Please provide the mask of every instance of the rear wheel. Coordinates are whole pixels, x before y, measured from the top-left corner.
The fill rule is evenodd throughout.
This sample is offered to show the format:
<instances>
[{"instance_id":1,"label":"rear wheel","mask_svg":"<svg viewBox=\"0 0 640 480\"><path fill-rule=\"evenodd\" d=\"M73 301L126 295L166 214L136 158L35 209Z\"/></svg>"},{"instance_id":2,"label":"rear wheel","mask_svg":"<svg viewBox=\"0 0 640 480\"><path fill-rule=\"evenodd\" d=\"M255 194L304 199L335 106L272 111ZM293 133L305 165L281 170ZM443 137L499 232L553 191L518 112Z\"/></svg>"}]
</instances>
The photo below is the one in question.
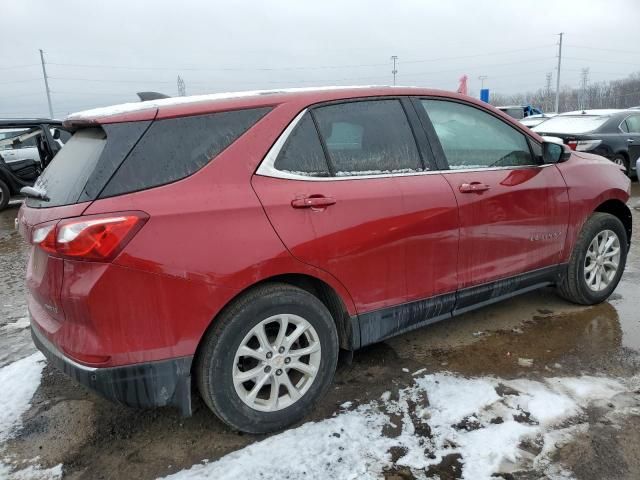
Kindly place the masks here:
<instances>
[{"instance_id":1,"label":"rear wheel","mask_svg":"<svg viewBox=\"0 0 640 480\"><path fill-rule=\"evenodd\" d=\"M1 211L6 208L9 202L10 198L10 191L8 186L1 179L0 182L0 211Z\"/></svg>"},{"instance_id":2,"label":"rear wheel","mask_svg":"<svg viewBox=\"0 0 640 480\"><path fill-rule=\"evenodd\" d=\"M575 303L586 305L593 305L606 300L616 287L625 268L628 244L626 231L621 221L615 216L605 213L596 212L589 217L582 230L575 246L565 275L559 284L558 289L561 296Z\"/></svg>"},{"instance_id":3,"label":"rear wheel","mask_svg":"<svg viewBox=\"0 0 640 480\"><path fill-rule=\"evenodd\" d=\"M196 374L200 392L206 404L222 420L235 429L251 433L265 433L281 429L303 418L323 395L331 384L338 357L338 339L334 321L323 303L307 291L285 284L271 284L255 288L235 301L222 313L204 339L199 351Z\"/></svg>"},{"instance_id":4,"label":"rear wheel","mask_svg":"<svg viewBox=\"0 0 640 480\"><path fill-rule=\"evenodd\" d=\"M614 163L621 166L625 168L625 173L630 176L630 172L629 167L630 169L629 160L622 154L615 154L611 160Z\"/></svg>"}]
</instances>

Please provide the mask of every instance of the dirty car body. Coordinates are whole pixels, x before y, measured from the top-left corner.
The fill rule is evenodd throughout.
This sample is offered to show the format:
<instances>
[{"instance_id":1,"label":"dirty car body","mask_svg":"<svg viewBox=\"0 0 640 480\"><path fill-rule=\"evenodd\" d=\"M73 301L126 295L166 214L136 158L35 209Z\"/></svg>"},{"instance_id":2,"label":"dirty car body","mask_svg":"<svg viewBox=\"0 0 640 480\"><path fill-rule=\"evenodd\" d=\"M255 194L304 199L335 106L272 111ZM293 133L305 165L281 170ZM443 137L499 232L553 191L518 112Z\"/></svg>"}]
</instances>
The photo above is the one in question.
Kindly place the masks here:
<instances>
[{"instance_id":1,"label":"dirty car body","mask_svg":"<svg viewBox=\"0 0 640 480\"><path fill-rule=\"evenodd\" d=\"M253 307L243 299L255 292L307 295L333 321L338 346L348 351L540 287L557 284L566 272L583 227L594 212L605 212L620 219L629 235L619 239L626 253L630 236L629 180L617 166L597 156L560 148L553 158L541 137L496 109L468 97L435 90L395 87L370 87L246 93L163 100L81 113L64 121L75 134L35 185L46 190L50 200L29 198L18 214L18 229L32 245L27 274L33 340L50 361L76 379L109 398L133 406L175 406L189 414L192 376L203 375L210 350L235 327L233 316ZM259 381L287 406L294 402L294 388L312 388L322 380L304 376L280 390L273 372ZM271 407L257 380L244 387L260 391L242 398L242 382L234 384L244 404L233 399L234 407L259 424L248 404L262 396L255 411ZM266 372L283 370L289 358L247 343ZM307 349L320 337L323 355L330 354L319 323L312 323ZM212 409L236 428L254 431L231 417L214 397ZM292 301L290 323L305 317L305 308ZM311 355L301 370L324 369ZM237 354L230 369L243 371ZM264 316L281 314L273 306Z\"/></svg>"}]
</instances>

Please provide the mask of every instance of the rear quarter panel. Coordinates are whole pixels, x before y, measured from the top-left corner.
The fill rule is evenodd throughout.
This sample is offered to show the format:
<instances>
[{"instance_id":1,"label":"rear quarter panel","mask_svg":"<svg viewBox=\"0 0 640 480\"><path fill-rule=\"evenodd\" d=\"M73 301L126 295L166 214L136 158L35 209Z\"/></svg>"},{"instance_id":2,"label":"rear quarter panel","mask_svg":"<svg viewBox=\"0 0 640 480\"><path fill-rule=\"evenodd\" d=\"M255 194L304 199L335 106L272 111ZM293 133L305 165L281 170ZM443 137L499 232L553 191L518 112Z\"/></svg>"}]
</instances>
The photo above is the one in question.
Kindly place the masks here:
<instances>
[{"instance_id":1,"label":"rear quarter panel","mask_svg":"<svg viewBox=\"0 0 640 480\"><path fill-rule=\"evenodd\" d=\"M563 253L563 262L568 262L578 236L584 224L590 215L605 201L614 199L626 203L630 196L630 180L620 168L603 157L580 152L573 152L570 159L563 163L558 164L558 168L562 174L568 187L568 191L570 208L569 225Z\"/></svg>"},{"instance_id":2,"label":"rear quarter panel","mask_svg":"<svg viewBox=\"0 0 640 480\"><path fill-rule=\"evenodd\" d=\"M110 290L104 286L92 287L88 299L89 305L67 305L68 309L85 318L103 318L117 327L126 325L135 312L136 331L160 330L162 335L140 337L121 351L147 351L146 359L194 353L200 339L215 316L238 293L260 281L277 275L297 273L309 275L324 281L338 293L351 316L356 313L354 304L345 287L332 275L296 260L287 250L271 225L250 183L253 173L276 137L297 113L295 106L284 105L280 110L278 106L210 163L192 176L171 184L143 191L94 201L84 214L90 214L128 210L139 210L149 214L149 220L114 261L115 266L159 276L151 281L126 282L127 288L121 288L123 279ZM72 282L82 282L85 274L69 272L70 264L64 274L69 299L74 299ZM84 312L95 305L105 305L110 297L109 312ZM158 327L158 322L173 322L181 328ZM140 304L134 308L127 304L132 296ZM132 271L131 278L140 277ZM89 290L78 284L82 291Z\"/></svg>"}]
</instances>

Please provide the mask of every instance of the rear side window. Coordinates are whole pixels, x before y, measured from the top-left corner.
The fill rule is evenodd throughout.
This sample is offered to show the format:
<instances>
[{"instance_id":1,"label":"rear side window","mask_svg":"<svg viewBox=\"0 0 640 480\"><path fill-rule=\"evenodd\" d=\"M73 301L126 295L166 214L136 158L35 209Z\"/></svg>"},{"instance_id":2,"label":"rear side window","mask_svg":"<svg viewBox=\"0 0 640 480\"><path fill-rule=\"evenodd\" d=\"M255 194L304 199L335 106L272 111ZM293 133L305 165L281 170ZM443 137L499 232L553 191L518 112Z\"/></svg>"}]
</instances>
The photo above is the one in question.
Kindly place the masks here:
<instances>
[{"instance_id":1,"label":"rear side window","mask_svg":"<svg viewBox=\"0 0 640 480\"><path fill-rule=\"evenodd\" d=\"M421 100L435 130L449 164L450 169L476 169L481 168L525 166L538 164L539 161L533 158L525 135L503 121L477 108L454 102L439 100Z\"/></svg>"},{"instance_id":2,"label":"rear side window","mask_svg":"<svg viewBox=\"0 0 640 480\"><path fill-rule=\"evenodd\" d=\"M155 121L127 157L100 195L102 198L142 190L170 183L186 177L198 171L239 137L268 112L271 108L257 108Z\"/></svg>"},{"instance_id":3,"label":"rear side window","mask_svg":"<svg viewBox=\"0 0 640 480\"><path fill-rule=\"evenodd\" d=\"M421 161L412 131L402 106L398 100L377 100L345 103L320 107L313 110L322 138L325 143L336 176L350 176L395 173L408 173L422 170Z\"/></svg>"},{"instance_id":4,"label":"rear side window","mask_svg":"<svg viewBox=\"0 0 640 480\"><path fill-rule=\"evenodd\" d=\"M626 123L628 130L629 133L640 133L640 116L631 116L626 119Z\"/></svg>"},{"instance_id":5,"label":"rear side window","mask_svg":"<svg viewBox=\"0 0 640 480\"><path fill-rule=\"evenodd\" d=\"M292 174L317 177L325 177L330 175L323 149L321 144L312 118L309 113L306 113L288 138L277 159L274 166L278 170Z\"/></svg>"}]
</instances>

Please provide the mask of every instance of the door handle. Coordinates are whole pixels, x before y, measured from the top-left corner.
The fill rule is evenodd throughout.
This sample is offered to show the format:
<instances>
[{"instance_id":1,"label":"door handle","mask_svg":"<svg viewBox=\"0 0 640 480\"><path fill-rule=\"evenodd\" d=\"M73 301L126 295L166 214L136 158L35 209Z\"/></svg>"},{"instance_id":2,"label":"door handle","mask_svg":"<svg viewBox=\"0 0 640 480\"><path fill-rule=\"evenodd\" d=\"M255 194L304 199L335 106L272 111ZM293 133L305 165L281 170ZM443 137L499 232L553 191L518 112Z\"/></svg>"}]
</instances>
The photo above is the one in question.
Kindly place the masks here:
<instances>
[{"instance_id":1,"label":"door handle","mask_svg":"<svg viewBox=\"0 0 640 480\"><path fill-rule=\"evenodd\" d=\"M472 182L468 183L464 183L459 186L459 191L462 193L477 193L486 191L490 189L490 186L480 182Z\"/></svg>"},{"instance_id":2,"label":"door handle","mask_svg":"<svg viewBox=\"0 0 640 480\"><path fill-rule=\"evenodd\" d=\"M293 208L315 208L319 209L327 207L335 204L336 200L334 198L321 196L322 195L313 195L307 197L297 198L292 200L291 204Z\"/></svg>"},{"instance_id":3,"label":"door handle","mask_svg":"<svg viewBox=\"0 0 640 480\"><path fill-rule=\"evenodd\" d=\"M630 143L634 143L634 139L627 139L627 142Z\"/></svg>"}]
</instances>

